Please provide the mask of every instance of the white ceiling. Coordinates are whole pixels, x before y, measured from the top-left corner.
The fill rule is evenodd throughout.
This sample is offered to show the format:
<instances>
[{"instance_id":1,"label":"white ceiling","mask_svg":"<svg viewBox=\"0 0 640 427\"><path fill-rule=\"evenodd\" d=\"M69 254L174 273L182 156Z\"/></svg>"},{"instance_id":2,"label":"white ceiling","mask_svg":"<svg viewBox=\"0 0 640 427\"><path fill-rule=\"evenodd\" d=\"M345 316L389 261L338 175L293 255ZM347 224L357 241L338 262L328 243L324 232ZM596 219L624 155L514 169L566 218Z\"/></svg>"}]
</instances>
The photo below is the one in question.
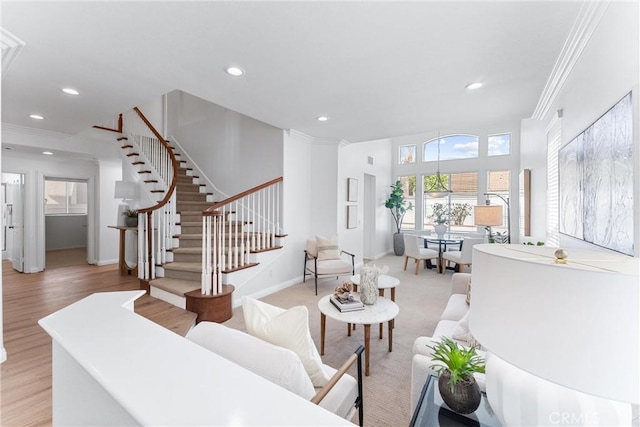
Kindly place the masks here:
<instances>
[{"instance_id":1,"label":"white ceiling","mask_svg":"<svg viewBox=\"0 0 640 427\"><path fill-rule=\"evenodd\" d=\"M26 43L2 78L2 123L75 135L95 124L108 123L119 113L157 98L160 94L179 89L283 129L295 129L312 136L357 142L435 130L530 117L583 3L578 1L545 1L351 2L1 2L1 26ZM238 65L246 70L246 76L236 79L224 73L225 66ZM486 86L469 94L464 85L481 80ZM63 87L75 87L82 95L74 97L60 93ZM37 122L27 116L34 112L46 118ZM325 114L331 120L321 124L315 118Z\"/></svg>"}]
</instances>

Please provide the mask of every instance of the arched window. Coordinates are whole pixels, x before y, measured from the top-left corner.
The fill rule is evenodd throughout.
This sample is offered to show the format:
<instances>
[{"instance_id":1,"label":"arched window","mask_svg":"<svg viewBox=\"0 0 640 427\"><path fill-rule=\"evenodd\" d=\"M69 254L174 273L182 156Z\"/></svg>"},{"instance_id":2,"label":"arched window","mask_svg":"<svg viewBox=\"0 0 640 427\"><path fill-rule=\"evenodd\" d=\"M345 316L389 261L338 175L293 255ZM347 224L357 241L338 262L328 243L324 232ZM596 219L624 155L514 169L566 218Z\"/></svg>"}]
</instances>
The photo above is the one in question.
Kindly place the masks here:
<instances>
[{"instance_id":1,"label":"arched window","mask_svg":"<svg viewBox=\"0 0 640 427\"><path fill-rule=\"evenodd\" d=\"M440 160L462 159L478 157L478 136L472 135L459 134L444 136L427 141L423 145L423 162L438 161L438 146L437 141L440 140Z\"/></svg>"}]
</instances>

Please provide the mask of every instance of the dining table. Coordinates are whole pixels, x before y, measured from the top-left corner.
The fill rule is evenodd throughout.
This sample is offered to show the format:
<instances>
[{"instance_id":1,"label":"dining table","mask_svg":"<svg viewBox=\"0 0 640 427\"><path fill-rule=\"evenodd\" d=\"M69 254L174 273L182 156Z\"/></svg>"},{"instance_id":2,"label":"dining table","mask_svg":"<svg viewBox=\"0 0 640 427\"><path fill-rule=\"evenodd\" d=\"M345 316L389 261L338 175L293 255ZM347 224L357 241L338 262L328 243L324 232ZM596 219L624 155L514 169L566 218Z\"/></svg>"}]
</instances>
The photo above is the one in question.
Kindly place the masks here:
<instances>
[{"instance_id":1,"label":"dining table","mask_svg":"<svg viewBox=\"0 0 640 427\"><path fill-rule=\"evenodd\" d=\"M441 237L436 235L423 235L419 236L424 240L424 247L429 249L429 244L438 244L438 273L444 273L445 269L442 254L450 248L455 247L455 250L462 250L462 243L464 239L464 235L457 233L444 233Z\"/></svg>"}]
</instances>

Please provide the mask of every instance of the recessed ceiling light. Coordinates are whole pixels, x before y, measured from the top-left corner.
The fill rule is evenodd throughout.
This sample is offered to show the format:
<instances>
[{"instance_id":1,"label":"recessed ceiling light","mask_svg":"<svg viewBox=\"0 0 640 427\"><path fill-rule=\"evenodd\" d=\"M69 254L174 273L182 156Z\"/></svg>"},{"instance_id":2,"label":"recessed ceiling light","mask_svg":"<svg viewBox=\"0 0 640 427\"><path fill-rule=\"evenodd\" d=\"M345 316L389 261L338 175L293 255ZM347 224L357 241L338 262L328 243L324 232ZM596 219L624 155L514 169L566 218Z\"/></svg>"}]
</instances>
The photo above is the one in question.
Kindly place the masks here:
<instances>
[{"instance_id":1,"label":"recessed ceiling light","mask_svg":"<svg viewBox=\"0 0 640 427\"><path fill-rule=\"evenodd\" d=\"M62 91L67 94L72 95L79 95L79 92L77 90L70 88L63 88Z\"/></svg>"},{"instance_id":2,"label":"recessed ceiling light","mask_svg":"<svg viewBox=\"0 0 640 427\"><path fill-rule=\"evenodd\" d=\"M43 151L42 154L48 155L52 155L55 153L48 151Z\"/></svg>"},{"instance_id":3,"label":"recessed ceiling light","mask_svg":"<svg viewBox=\"0 0 640 427\"><path fill-rule=\"evenodd\" d=\"M32 114L28 117L38 120L43 120L44 118L43 116L36 114Z\"/></svg>"},{"instance_id":4,"label":"recessed ceiling light","mask_svg":"<svg viewBox=\"0 0 640 427\"><path fill-rule=\"evenodd\" d=\"M475 83L471 83L465 86L465 89L470 90L474 90L479 88L483 86L483 83L477 82L473 82Z\"/></svg>"},{"instance_id":5,"label":"recessed ceiling light","mask_svg":"<svg viewBox=\"0 0 640 427\"><path fill-rule=\"evenodd\" d=\"M242 68L233 66L232 67L228 67L225 71L230 75L235 76L242 76L245 72Z\"/></svg>"},{"instance_id":6,"label":"recessed ceiling light","mask_svg":"<svg viewBox=\"0 0 640 427\"><path fill-rule=\"evenodd\" d=\"M319 121L323 122L328 121L328 117L324 116L318 116L320 117L315 118Z\"/></svg>"}]
</instances>

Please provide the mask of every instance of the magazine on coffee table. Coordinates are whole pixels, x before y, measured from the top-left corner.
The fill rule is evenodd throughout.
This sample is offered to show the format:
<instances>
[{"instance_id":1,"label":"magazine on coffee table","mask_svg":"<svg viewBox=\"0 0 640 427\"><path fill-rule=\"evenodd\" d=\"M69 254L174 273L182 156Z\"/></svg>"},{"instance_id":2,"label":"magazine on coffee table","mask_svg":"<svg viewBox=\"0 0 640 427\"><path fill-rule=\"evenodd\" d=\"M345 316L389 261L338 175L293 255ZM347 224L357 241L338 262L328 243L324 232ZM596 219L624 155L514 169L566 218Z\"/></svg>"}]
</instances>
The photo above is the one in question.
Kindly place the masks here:
<instances>
[{"instance_id":1,"label":"magazine on coffee table","mask_svg":"<svg viewBox=\"0 0 640 427\"><path fill-rule=\"evenodd\" d=\"M364 305L357 297L352 294L349 295L349 297L343 297L344 294L339 296L333 293L330 298L331 303L341 312L348 312L353 311L364 310Z\"/></svg>"}]
</instances>

